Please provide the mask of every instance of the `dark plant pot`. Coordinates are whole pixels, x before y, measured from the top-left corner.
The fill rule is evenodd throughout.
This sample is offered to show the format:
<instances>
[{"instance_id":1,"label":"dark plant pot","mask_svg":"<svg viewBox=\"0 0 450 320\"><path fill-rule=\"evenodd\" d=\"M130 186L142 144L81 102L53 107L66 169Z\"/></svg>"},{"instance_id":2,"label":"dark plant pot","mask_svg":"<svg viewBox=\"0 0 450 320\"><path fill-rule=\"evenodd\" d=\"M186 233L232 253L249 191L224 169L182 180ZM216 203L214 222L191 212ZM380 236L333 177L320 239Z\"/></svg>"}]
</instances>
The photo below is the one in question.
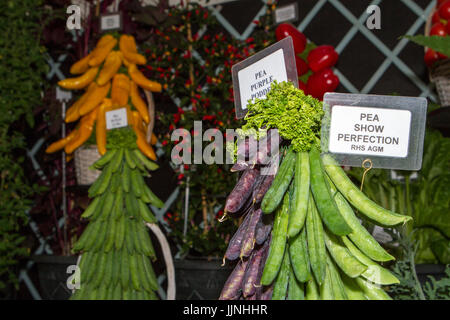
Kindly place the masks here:
<instances>
[{"instance_id":1,"label":"dark plant pot","mask_svg":"<svg viewBox=\"0 0 450 320\"><path fill-rule=\"evenodd\" d=\"M419 264L415 266L417 275L421 284L423 285L429 280L428 276L432 276L435 280L439 280L444 277L445 277L445 265L431 264Z\"/></svg>"},{"instance_id":2,"label":"dark plant pot","mask_svg":"<svg viewBox=\"0 0 450 320\"><path fill-rule=\"evenodd\" d=\"M43 300L68 300L72 292L67 287L66 281L71 274L66 273L68 266L77 264L77 256L63 256L41 255L36 255L31 258L37 264L38 275L40 286L40 294Z\"/></svg>"},{"instance_id":3,"label":"dark plant pot","mask_svg":"<svg viewBox=\"0 0 450 320\"><path fill-rule=\"evenodd\" d=\"M222 260L218 259L214 259L209 261L205 258L189 258L187 259L174 261L176 282L176 300L217 300L224 285L228 277L234 268L235 263L231 264L228 260L226 265L221 268Z\"/></svg>"}]
</instances>

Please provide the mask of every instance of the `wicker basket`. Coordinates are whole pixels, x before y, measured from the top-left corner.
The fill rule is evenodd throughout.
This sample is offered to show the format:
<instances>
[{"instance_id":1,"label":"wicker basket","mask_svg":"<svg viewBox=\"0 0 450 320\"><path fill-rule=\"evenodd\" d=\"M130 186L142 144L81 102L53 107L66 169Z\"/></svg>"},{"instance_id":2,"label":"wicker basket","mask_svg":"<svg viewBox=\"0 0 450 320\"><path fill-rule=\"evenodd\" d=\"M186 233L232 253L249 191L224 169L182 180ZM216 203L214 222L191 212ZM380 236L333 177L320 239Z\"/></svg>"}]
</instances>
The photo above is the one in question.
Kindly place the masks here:
<instances>
[{"instance_id":1,"label":"wicker basket","mask_svg":"<svg viewBox=\"0 0 450 320\"><path fill-rule=\"evenodd\" d=\"M431 82L435 83L436 89L442 106L450 106L450 59L444 59L446 60L441 60L435 63L433 67L429 69L429 78ZM436 9L434 9L429 16L426 23L425 30L425 35L429 36L432 25L432 17ZM424 48L426 53L427 48Z\"/></svg>"},{"instance_id":2,"label":"wicker basket","mask_svg":"<svg viewBox=\"0 0 450 320\"><path fill-rule=\"evenodd\" d=\"M91 185L99 176L101 172L98 170L92 170L88 168L102 156L99 153L96 145L90 145L88 146L83 146L77 149L74 153L75 168L77 183L79 185ZM150 142L151 137L154 125L154 119L155 111L153 97L151 92L145 90L145 94L147 101L151 120L148 126L147 135L147 141Z\"/></svg>"}]
</instances>

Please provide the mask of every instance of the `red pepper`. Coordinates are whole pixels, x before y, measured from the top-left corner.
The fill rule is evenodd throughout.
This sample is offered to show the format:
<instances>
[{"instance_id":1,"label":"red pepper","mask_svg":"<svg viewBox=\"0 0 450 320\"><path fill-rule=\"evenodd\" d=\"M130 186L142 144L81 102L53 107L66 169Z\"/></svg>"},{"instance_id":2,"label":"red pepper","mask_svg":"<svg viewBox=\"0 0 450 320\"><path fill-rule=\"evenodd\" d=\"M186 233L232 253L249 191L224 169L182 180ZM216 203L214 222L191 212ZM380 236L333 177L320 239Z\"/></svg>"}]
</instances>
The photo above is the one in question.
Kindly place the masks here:
<instances>
[{"instance_id":1,"label":"red pepper","mask_svg":"<svg viewBox=\"0 0 450 320\"><path fill-rule=\"evenodd\" d=\"M439 14L441 18L445 20L449 20L450 18L450 0L448 0L439 5Z\"/></svg>"},{"instance_id":2,"label":"red pepper","mask_svg":"<svg viewBox=\"0 0 450 320\"><path fill-rule=\"evenodd\" d=\"M307 58L308 64L312 71L317 72L326 68L330 68L335 65L338 59L339 55L335 50L333 46L327 45L322 45L310 51Z\"/></svg>"},{"instance_id":3,"label":"red pepper","mask_svg":"<svg viewBox=\"0 0 450 320\"><path fill-rule=\"evenodd\" d=\"M447 33L445 25L440 22L438 22L434 24L430 30L430 36L437 35L437 36L441 36L443 37L447 35Z\"/></svg>"},{"instance_id":4,"label":"red pepper","mask_svg":"<svg viewBox=\"0 0 450 320\"><path fill-rule=\"evenodd\" d=\"M296 65L297 71L298 76L301 76L307 73L309 69L309 68L306 62L301 58L297 56L295 57L296 61Z\"/></svg>"},{"instance_id":5,"label":"red pepper","mask_svg":"<svg viewBox=\"0 0 450 320\"><path fill-rule=\"evenodd\" d=\"M324 69L320 71L311 75L308 80L307 85L307 93L320 100L323 100L323 95L327 92L331 92L335 90L339 84L339 78L335 75L331 69Z\"/></svg>"},{"instance_id":6,"label":"red pepper","mask_svg":"<svg viewBox=\"0 0 450 320\"><path fill-rule=\"evenodd\" d=\"M292 24L286 23L282 23L276 28L275 33L277 41L279 41L284 38L291 36L293 41L294 49L295 53L298 54L302 53L305 49L307 40L305 35L294 27Z\"/></svg>"},{"instance_id":7,"label":"red pepper","mask_svg":"<svg viewBox=\"0 0 450 320\"><path fill-rule=\"evenodd\" d=\"M435 11L432 17L432 24L434 24L440 22L441 22L441 18L439 14L439 13L438 9L437 11Z\"/></svg>"},{"instance_id":8,"label":"red pepper","mask_svg":"<svg viewBox=\"0 0 450 320\"><path fill-rule=\"evenodd\" d=\"M306 95L307 93L307 87L305 83L299 80L299 89L302 90Z\"/></svg>"},{"instance_id":9,"label":"red pepper","mask_svg":"<svg viewBox=\"0 0 450 320\"><path fill-rule=\"evenodd\" d=\"M429 67L431 67L436 61L440 59L440 58L437 52L430 48L426 51L424 58L425 64Z\"/></svg>"}]
</instances>

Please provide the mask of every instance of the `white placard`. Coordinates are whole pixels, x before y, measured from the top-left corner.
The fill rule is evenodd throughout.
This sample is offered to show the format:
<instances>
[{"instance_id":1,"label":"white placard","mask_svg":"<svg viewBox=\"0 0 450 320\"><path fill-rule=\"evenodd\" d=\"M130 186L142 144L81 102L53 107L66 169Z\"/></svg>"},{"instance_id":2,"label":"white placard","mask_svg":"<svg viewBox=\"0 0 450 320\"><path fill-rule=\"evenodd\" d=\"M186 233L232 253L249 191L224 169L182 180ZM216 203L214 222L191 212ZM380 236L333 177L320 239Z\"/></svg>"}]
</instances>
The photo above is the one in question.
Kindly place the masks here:
<instances>
[{"instance_id":1,"label":"white placard","mask_svg":"<svg viewBox=\"0 0 450 320\"><path fill-rule=\"evenodd\" d=\"M291 4L277 8L274 13L275 21L276 25L284 22L293 21L297 20L298 15L297 11L298 7L296 2Z\"/></svg>"},{"instance_id":2,"label":"white placard","mask_svg":"<svg viewBox=\"0 0 450 320\"><path fill-rule=\"evenodd\" d=\"M253 64L239 71L238 76L240 87L240 94L243 111L247 109L248 100L252 101L257 98L263 99L269 91L272 83L275 80L279 82L288 81L283 51L284 50L280 49Z\"/></svg>"},{"instance_id":3,"label":"white placard","mask_svg":"<svg viewBox=\"0 0 450 320\"><path fill-rule=\"evenodd\" d=\"M121 29L121 17L119 13L115 14L111 14L103 15L100 18L100 29L103 31Z\"/></svg>"},{"instance_id":4,"label":"white placard","mask_svg":"<svg viewBox=\"0 0 450 320\"><path fill-rule=\"evenodd\" d=\"M329 151L333 153L372 155L399 158L404 158L408 156L408 152L411 118L411 111L407 110L389 109L336 105L332 108L331 117L329 143Z\"/></svg>"},{"instance_id":5,"label":"white placard","mask_svg":"<svg viewBox=\"0 0 450 320\"><path fill-rule=\"evenodd\" d=\"M70 91L59 88L61 87L56 87L56 99L60 101L68 101L72 98L72 94Z\"/></svg>"},{"instance_id":6,"label":"white placard","mask_svg":"<svg viewBox=\"0 0 450 320\"><path fill-rule=\"evenodd\" d=\"M108 130L118 128L125 127L128 125L126 108L121 108L119 109L118 109L106 112L106 127Z\"/></svg>"}]
</instances>

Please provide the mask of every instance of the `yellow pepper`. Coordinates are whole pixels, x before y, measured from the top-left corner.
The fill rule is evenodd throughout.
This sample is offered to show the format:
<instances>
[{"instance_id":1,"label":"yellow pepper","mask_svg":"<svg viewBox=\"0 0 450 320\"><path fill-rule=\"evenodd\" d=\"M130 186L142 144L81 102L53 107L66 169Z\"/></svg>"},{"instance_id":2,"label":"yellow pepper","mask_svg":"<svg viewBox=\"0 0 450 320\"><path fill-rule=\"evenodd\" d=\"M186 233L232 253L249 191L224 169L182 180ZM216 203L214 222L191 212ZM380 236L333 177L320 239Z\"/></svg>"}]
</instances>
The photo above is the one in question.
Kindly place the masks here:
<instances>
[{"instance_id":1,"label":"yellow pepper","mask_svg":"<svg viewBox=\"0 0 450 320\"><path fill-rule=\"evenodd\" d=\"M142 121L142 119L137 111L133 111L132 114L133 117L132 126L136 134L137 138L136 143L140 151L146 156L152 160L156 160L156 155L152 147L148 144L146 140L146 136L141 127L143 126Z\"/></svg>"},{"instance_id":2,"label":"yellow pepper","mask_svg":"<svg viewBox=\"0 0 450 320\"><path fill-rule=\"evenodd\" d=\"M162 86L158 82L152 81L146 78L137 68L135 64L131 64L128 68L128 72L132 80L138 85L144 89L154 92L161 92L162 90Z\"/></svg>"},{"instance_id":3,"label":"yellow pepper","mask_svg":"<svg viewBox=\"0 0 450 320\"><path fill-rule=\"evenodd\" d=\"M58 82L58 85L65 89L73 90L77 90L82 89L89 85L95 78L98 72L99 68L98 67L94 67L89 69L84 73L84 74L78 77L72 78L67 78Z\"/></svg>"},{"instance_id":4,"label":"yellow pepper","mask_svg":"<svg viewBox=\"0 0 450 320\"><path fill-rule=\"evenodd\" d=\"M112 109L112 103L111 99L105 98L99 107L98 110L96 126L96 139L98 151L102 156L106 153L106 112Z\"/></svg>"},{"instance_id":5,"label":"yellow pepper","mask_svg":"<svg viewBox=\"0 0 450 320\"><path fill-rule=\"evenodd\" d=\"M77 131L78 131L76 135L70 142L66 144L64 148L66 153L70 154L78 148L85 142L88 140L92 133L94 123L96 119L98 110L94 109L87 115L82 118L80 122L80 125Z\"/></svg>"},{"instance_id":6,"label":"yellow pepper","mask_svg":"<svg viewBox=\"0 0 450 320\"><path fill-rule=\"evenodd\" d=\"M129 99L130 87L130 79L124 74L116 74L113 78L112 86L111 91L111 96L113 103L115 103L120 106L123 106L127 104Z\"/></svg>"},{"instance_id":7,"label":"yellow pepper","mask_svg":"<svg viewBox=\"0 0 450 320\"><path fill-rule=\"evenodd\" d=\"M99 86L101 86L107 83L117 72L122 64L122 61L121 54L119 54L119 51L113 51L108 54L108 55L96 81Z\"/></svg>"},{"instance_id":8,"label":"yellow pepper","mask_svg":"<svg viewBox=\"0 0 450 320\"><path fill-rule=\"evenodd\" d=\"M102 36L97 43L96 48L98 47L102 47L103 46L109 42L115 39L114 38L111 34L106 34Z\"/></svg>"},{"instance_id":9,"label":"yellow pepper","mask_svg":"<svg viewBox=\"0 0 450 320\"><path fill-rule=\"evenodd\" d=\"M158 141L156 136L152 131L151 139L150 143L152 144L150 145L156 145L157 141Z\"/></svg>"},{"instance_id":10,"label":"yellow pepper","mask_svg":"<svg viewBox=\"0 0 450 320\"><path fill-rule=\"evenodd\" d=\"M59 140L53 143L50 146L49 145L45 151L47 153L53 153L62 149L77 135L77 130L72 130L66 137Z\"/></svg>"},{"instance_id":11,"label":"yellow pepper","mask_svg":"<svg viewBox=\"0 0 450 320\"><path fill-rule=\"evenodd\" d=\"M85 72L89 69L89 65L88 62L90 58L90 53L83 58L73 64L70 69L70 73L73 74L81 74Z\"/></svg>"},{"instance_id":12,"label":"yellow pepper","mask_svg":"<svg viewBox=\"0 0 450 320\"><path fill-rule=\"evenodd\" d=\"M137 110L143 118L144 122L149 123L150 119L147 105L141 97L139 93L138 88L135 82L131 80L130 89L130 93L131 101L133 105Z\"/></svg>"},{"instance_id":13,"label":"yellow pepper","mask_svg":"<svg viewBox=\"0 0 450 320\"><path fill-rule=\"evenodd\" d=\"M142 55L137 52L137 48L134 37L132 36L127 35L123 35L120 37L119 46L120 50L123 54L127 61L134 64L138 64L142 65L147 63L146 58Z\"/></svg>"},{"instance_id":14,"label":"yellow pepper","mask_svg":"<svg viewBox=\"0 0 450 320\"><path fill-rule=\"evenodd\" d=\"M89 66L93 67L98 66L105 60L107 56L110 52L117 44L117 41L114 37L110 40L108 41L104 41L106 42L105 44L101 46L97 46L91 53L91 57L89 60Z\"/></svg>"},{"instance_id":15,"label":"yellow pepper","mask_svg":"<svg viewBox=\"0 0 450 320\"><path fill-rule=\"evenodd\" d=\"M85 101L79 108L79 114L82 116L86 115L99 105L107 95L109 91L111 86L111 82L107 82L105 85L101 86L95 85L95 86L89 94Z\"/></svg>"},{"instance_id":16,"label":"yellow pepper","mask_svg":"<svg viewBox=\"0 0 450 320\"><path fill-rule=\"evenodd\" d=\"M80 106L84 104L89 95L96 86L95 82L92 82L88 87L86 91L66 112L65 122L69 123L78 120L80 116L79 110Z\"/></svg>"}]
</instances>

